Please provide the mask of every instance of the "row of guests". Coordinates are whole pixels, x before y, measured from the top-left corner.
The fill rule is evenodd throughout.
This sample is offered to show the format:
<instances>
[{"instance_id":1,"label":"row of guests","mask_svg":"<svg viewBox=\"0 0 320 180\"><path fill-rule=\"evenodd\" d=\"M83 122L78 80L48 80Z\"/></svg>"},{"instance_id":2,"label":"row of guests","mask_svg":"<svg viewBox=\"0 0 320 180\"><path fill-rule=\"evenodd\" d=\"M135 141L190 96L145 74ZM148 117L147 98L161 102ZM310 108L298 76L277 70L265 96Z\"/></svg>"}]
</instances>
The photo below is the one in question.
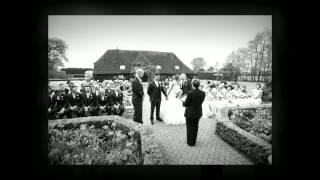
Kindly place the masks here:
<instances>
[{"instance_id":1,"label":"row of guests","mask_svg":"<svg viewBox=\"0 0 320 180\"><path fill-rule=\"evenodd\" d=\"M227 85L225 84L227 83L220 83L220 84L216 86L211 84L207 90L204 92L206 92L206 96L205 101L203 104L204 114L205 114L209 117L213 115L221 116L221 114L226 108L233 107L238 107L259 106L262 102L262 93L261 84L257 84L257 88L252 90L249 94L245 86L240 86L239 84Z\"/></svg>"},{"instance_id":2,"label":"row of guests","mask_svg":"<svg viewBox=\"0 0 320 180\"><path fill-rule=\"evenodd\" d=\"M48 107L48 111L49 119L62 118L66 115L68 118L77 117L81 117L93 115L95 116L100 115L104 113L122 116L124 110L123 99L124 95L120 89L120 86L115 86L115 89L109 88L103 89L105 88L99 88L99 94L95 93L93 89L89 86L84 86L84 91L78 92L78 87L72 84L69 88L71 89L71 92L65 89L61 89L53 91L49 86Z\"/></svg>"},{"instance_id":3,"label":"row of guests","mask_svg":"<svg viewBox=\"0 0 320 180\"><path fill-rule=\"evenodd\" d=\"M214 99L221 100L225 99L226 100L238 99L238 98L242 99L246 99L250 98L259 99L261 100L262 95L262 91L261 84L257 84L257 88L252 90L250 93L247 91L246 86L242 85L241 87L239 84L227 85L227 83L223 82L216 86L214 84L210 84L210 85L205 91L208 96L209 99L213 98Z\"/></svg>"}]
</instances>

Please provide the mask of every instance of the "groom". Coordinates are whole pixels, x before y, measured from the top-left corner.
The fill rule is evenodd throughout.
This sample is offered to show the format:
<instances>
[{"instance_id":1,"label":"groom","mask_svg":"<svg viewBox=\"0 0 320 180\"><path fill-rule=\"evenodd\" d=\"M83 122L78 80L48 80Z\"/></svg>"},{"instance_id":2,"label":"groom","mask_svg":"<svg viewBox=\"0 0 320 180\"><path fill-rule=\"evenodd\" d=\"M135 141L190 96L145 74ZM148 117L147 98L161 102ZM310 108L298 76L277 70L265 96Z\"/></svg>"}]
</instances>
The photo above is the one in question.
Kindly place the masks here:
<instances>
[{"instance_id":1,"label":"groom","mask_svg":"<svg viewBox=\"0 0 320 180\"><path fill-rule=\"evenodd\" d=\"M193 85L194 89L190 91L187 95L186 99L183 103L183 104L186 108L184 116L186 117L187 137L187 143L190 147L195 145L197 136L199 121L202 115L202 104L205 98L205 94L203 91L199 90L200 82L197 78L192 81L192 87Z\"/></svg>"},{"instance_id":2,"label":"groom","mask_svg":"<svg viewBox=\"0 0 320 180\"><path fill-rule=\"evenodd\" d=\"M181 74L180 78L181 78L180 88L182 91L182 96L186 95L192 90L192 86L190 80L187 80L186 74L182 73L184 74Z\"/></svg>"},{"instance_id":3,"label":"groom","mask_svg":"<svg viewBox=\"0 0 320 180\"><path fill-rule=\"evenodd\" d=\"M156 107L156 119L159 121L163 121L160 117L160 113L161 95L161 91L166 97L166 101L167 99L167 94L165 90L163 85L159 82L160 78L160 74L157 73L155 76L155 79L149 83L147 90L151 104L151 113L150 118L152 126L154 124L153 120L153 116L155 107Z\"/></svg>"}]
</instances>

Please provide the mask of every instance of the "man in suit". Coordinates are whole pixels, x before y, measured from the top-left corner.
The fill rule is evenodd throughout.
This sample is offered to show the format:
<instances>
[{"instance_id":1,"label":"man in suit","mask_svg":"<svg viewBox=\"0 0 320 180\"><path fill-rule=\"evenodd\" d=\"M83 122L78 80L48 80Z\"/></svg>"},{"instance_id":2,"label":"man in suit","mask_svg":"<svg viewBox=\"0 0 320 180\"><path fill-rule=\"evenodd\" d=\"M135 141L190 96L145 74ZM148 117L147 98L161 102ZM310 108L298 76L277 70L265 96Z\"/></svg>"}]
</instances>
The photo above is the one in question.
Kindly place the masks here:
<instances>
[{"instance_id":1,"label":"man in suit","mask_svg":"<svg viewBox=\"0 0 320 180\"><path fill-rule=\"evenodd\" d=\"M77 86L73 85L72 87L71 85L71 93L67 95L66 100L66 107L65 114L66 114L68 118L72 118L74 114L75 115L79 117L84 116L84 109L82 105L82 96L81 94L77 92Z\"/></svg>"},{"instance_id":2,"label":"man in suit","mask_svg":"<svg viewBox=\"0 0 320 180\"><path fill-rule=\"evenodd\" d=\"M186 79L186 74L181 74L181 82L180 86L182 91L182 96L186 95L193 89L191 83L191 81Z\"/></svg>"},{"instance_id":3,"label":"man in suit","mask_svg":"<svg viewBox=\"0 0 320 180\"><path fill-rule=\"evenodd\" d=\"M82 106L84 107L85 113L85 114L90 116L93 115L98 115L98 109L96 105L96 96L93 92L92 94L92 90L90 86L85 86L85 93L82 93Z\"/></svg>"},{"instance_id":4,"label":"man in suit","mask_svg":"<svg viewBox=\"0 0 320 180\"><path fill-rule=\"evenodd\" d=\"M187 143L190 147L195 145L197 136L199 121L202 115L202 104L205 98L205 92L199 90L200 82L198 79L194 79L192 83L194 89L189 92L187 96L185 101L183 102L183 106L187 107L186 108L184 116L186 117L187 137Z\"/></svg>"},{"instance_id":5,"label":"man in suit","mask_svg":"<svg viewBox=\"0 0 320 180\"><path fill-rule=\"evenodd\" d=\"M113 110L113 106L114 104L112 95L113 93L113 89L112 91L111 86L109 82L108 84L106 84L105 94L107 98L108 103L107 101L107 103L106 110L109 116L110 114L111 116L111 114Z\"/></svg>"},{"instance_id":6,"label":"man in suit","mask_svg":"<svg viewBox=\"0 0 320 180\"><path fill-rule=\"evenodd\" d=\"M142 117L142 106L144 94L142 82L141 78L143 77L144 73L145 72L141 69L137 69L136 72L134 80L133 78L132 87L132 103L134 108L134 112L133 121L143 124Z\"/></svg>"},{"instance_id":7,"label":"man in suit","mask_svg":"<svg viewBox=\"0 0 320 180\"><path fill-rule=\"evenodd\" d=\"M154 117L153 119L154 112L155 106L156 108L156 119L159 121L164 121L160 118L160 114L161 96L161 91L166 97L166 101L167 99L167 94L165 89L162 83L158 81L160 80L160 74L156 74L155 77L155 79L149 83L147 90L147 92L150 98L149 97L151 104L151 113L150 118L152 126L154 123Z\"/></svg>"},{"instance_id":8,"label":"man in suit","mask_svg":"<svg viewBox=\"0 0 320 180\"><path fill-rule=\"evenodd\" d=\"M48 89L48 119L51 120L49 119L54 119L54 115L52 114L54 114L53 110L55 103L53 99L54 93L53 95L53 91L49 86Z\"/></svg>"},{"instance_id":9,"label":"man in suit","mask_svg":"<svg viewBox=\"0 0 320 180\"><path fill-rule=\"evenodd\" d=\"M62 87L60 90L56 90L54 96L53 95L54 106L53 110L52 110L56 116L56 118L63 118L63 117L65 113L66 104L65 102L66 96L63 94L64 90Z\"/></svg>"},{"instance_id":10,"label":"man in suit","mask_svg":"<svg viewBox=\"0 0 320 180\"><path fill-rule=\"evenodd\" d=\"M113 91L112 95L113 105L114 109L113 107L113 113L114 115L118 115L120 116L122 115L124 111L123 98L123 94L120 89L120 85L116 85L115 90L116 91Z\"/></svg>"},{"instance_id":11,"label":"man in suit","mask_svg":"<svg viewBox=\"0 0 320 180\"><path fill-rule=\"evenodd\" d=\"M96 99L96 103L98 108L98 115L102 115L102 114L107 112L109 116L111 113L111 99L110 95L106 94L106 91L105 90L101 88L100 91L100 92Z\"/></svg>"}]
</instances>

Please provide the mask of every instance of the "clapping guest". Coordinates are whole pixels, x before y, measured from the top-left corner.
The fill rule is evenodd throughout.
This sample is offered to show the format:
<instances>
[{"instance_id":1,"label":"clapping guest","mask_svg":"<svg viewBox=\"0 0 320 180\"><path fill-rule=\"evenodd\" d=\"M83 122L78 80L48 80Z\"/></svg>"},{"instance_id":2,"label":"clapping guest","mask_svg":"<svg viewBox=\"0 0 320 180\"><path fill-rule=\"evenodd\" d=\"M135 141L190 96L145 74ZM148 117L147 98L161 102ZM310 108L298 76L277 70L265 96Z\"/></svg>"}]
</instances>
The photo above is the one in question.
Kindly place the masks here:
<instances>
[{"instance_id":1,"label":"clapping guest","mask_svg":"<svg viewBox=\"0 0 320 180\"><path fill-rule=\"evenodd\" d=\"M85 93L85 84L83 83L81 83L80 93Z\"/></svg>"},{"instance_id":2,"label":"clapping guest","mask_svg":"<svg viewBox=\"0 0 320 180\"><path fill-rule=\"evenodd\" d=\"M112 112L113 114L121 116L122 115L124 111L123 98L123 94L120 89L120 85L118 85L115 87L115 91L113 91L113 112Z\"/></svg>"},{"instance_id":3,"label":"clapping guest","mask_svg":"<svg viewBox=\"0 0 320 180\"><path fill-rule=\"evenodd\" d=\"M54 93L53 95L53 91L50 86L49 88L48 86L48 118L51 119L55 116L53 116L53 111L52 111L54 107L55 101L54 103L53 97Z\"/></svg>"},{"instance_id":4,"label":"clapping guest","mask_svg":"<svg viewBox=\"0 0 320 180\"><path fill-rule=\"evenodd\" d=\"M261 97L262 99L262 89L261 84L257 84L256 86L257 88L252 90L252 100L254 105L260 105L262 100Z\"/></svg>"},{"instance_id":5,"label":"clapping guest","mask_svg":"<svg viewBox=\"0 0 320 180\"><path fill-rule=\"evenodd\" d=\"M96 103L98 108L98 115L102 115L102 113L106 113L107 112L109 116L111 113L110 100L110 96L109 96L105 93L106 91L104 89L100 88L100 92L96 99Z\"/></svg>"},{"instance_id":6,"label":"clapping guest","mask_svg":"<svg viewBox=\"0 0 320 180\"><path fill-rule=\"evenodd\" d=\"M56 114L56 118L62 118L64 116L66 107L66 95L63 94L64 90L62 89L56 91L54 96L53 98L55 102L54 110L53 110Z\"/></svg>"},{"instance_id":7,"label":"clapping guest","mask_svg":"<svg viewBox=\"0 0 320 180\"><path fill-rule=\"evenodd\" d=\"M77 91L77 86L73 85L72 87L71 85L71 93L66 96L66 107L65 114L68 116L66 117L72 118L74 114L75 115L79 117L84 116L84 108L82 106L82 95L78 92Z\"/></svg>"},{"instance_id":8,"label":"clapping guest","mask_svg":"<svg viewBox=\"0 0 320 180\"><path fill-rule=\"evenodd\" d=\"M82 104L84 108L86 114L91 115L97 115L98 111L97 107L96 106L96 97L94 93L92 93L92 91L90 87L91 86L86 86L85 89L85 93L82 94Z\"/></svg>"}]
</instances>

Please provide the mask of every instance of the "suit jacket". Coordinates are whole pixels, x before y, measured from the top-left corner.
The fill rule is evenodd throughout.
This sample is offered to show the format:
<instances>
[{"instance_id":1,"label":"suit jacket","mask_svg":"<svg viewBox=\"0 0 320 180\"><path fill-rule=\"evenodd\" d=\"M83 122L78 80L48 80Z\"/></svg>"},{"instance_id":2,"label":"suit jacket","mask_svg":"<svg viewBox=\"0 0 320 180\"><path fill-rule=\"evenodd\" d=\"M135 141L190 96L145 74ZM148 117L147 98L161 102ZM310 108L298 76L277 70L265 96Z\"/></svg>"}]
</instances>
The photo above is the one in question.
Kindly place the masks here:
<instances>
[{"instance_id":1,"label":"suit jacket","mask_svg":"<svg viewBox=\"0 0 320 180\"><path fill-rule=\"evenodd\" d=\"M72 93L71 93L67 95L66 98L66 107L73 106L80 106L78 107L82 106L82 95L80 93L76 93L76 95L74 99Z\"/></svg>"},{"instance_id":2,"label":"suit jacket","mask_svg":"<svg viewBox=\"0 0 320 180\"><path fill-rule=\"evenodd\" d=\"M104 100L102 100L102 96L101 94L96 97L96 102L97 106L103 106L107 105L108 106L112 104L111 97L110 95L106 94L104 96Z\"/></svg>"},{"instance_id":3,"label":"suit jacket","mask_svg":"<svg viewBox=\"0 0 320 180\"><path fill-rule=\"evenodd\" d=\"M187 81L183 83L181 87L180 87L183 92L182 95L186 95L187 94L192 90L193 90L191 83L190 79L189 81L188 79Z\"/></svg>"},{"instance_id":4,"label":"suit jacket","mask_svg":"<svg viewBox=\"0 0 320 180\"><path fill-rule=\"evenodd\" d=\"M155 83L155 81L151 81L148 86L147 90L148 96L149 94L150 100L151 102L156 101L161 101L161 91L166 97L167 95L166 90L164 88L161 82L158 88Z\"/></svg>"},{"instance_id":5,"label":"suit jacket","mask_svg":"<svg viewBox=\"0 0 320 180\"><path fill-rule=\"evenodd\" d=\"M111 95L113 103L114 104L122 104L123 102L123 93L122 92L118 92L118 94L117 96L115 91L113 91Z\"/></svg>"},{"instance_id":6,"label":"suit jacket","mask_svg":"<svg viewBox=\"0 0 320 180\"><path fill-rule=\"evenodd\" d=\"M96 104L96 96L95 94L91 92L89 96L89 99L86 94L87 93L82 93L82 105L85 106L95 106Z\"/></svg>"},{"instance_id":7,"label":"suit jacket","mask_svg":"<svg viewBox=\"0 0 320 180\"><path fill-rule=\"evenodd\" d=\"M144 93L142 83L140 83L139 79L136 78L138 77L135 77L132 83L132 100L135 101L142 101L142 99L144 95Z\"/></svg>"},{"instance_id":8,"label":"suit jacket","mask_svg":"<svg viewBox=\"0 0 320 180\"><path fill-rule=\"evenodd\" d=\"M53 108L54 105L53 100L52 100L50 95L48 95L48 108Z\"/></svg>"},{"instance_id":9,"label":"suit jacket","mask_svg":"<svg viewBox=\"0 0 320 180\"><path fill-rule=\"evenodd\" d=\"M187 118L195 119L199 119L202 115L202 104L205 98L205 92L204 92L201 90L197 89L193 89L193 90L189 92L185 101L183 104L186 108L184 116Z\"/></svg>"},{"instance_id":10,"label":"suit jacket","mask_svg":"<svg viewBox=\"0 0 320 180\"><path fill-rule=\"evenodd\" d=\"M53 101L54 107L61 108L66 108L66 102L65 104L66 100L66 96L64 95L56 96L58 95L53 95L53 99L52 97Z\"/></svg>"}]
</instances>

